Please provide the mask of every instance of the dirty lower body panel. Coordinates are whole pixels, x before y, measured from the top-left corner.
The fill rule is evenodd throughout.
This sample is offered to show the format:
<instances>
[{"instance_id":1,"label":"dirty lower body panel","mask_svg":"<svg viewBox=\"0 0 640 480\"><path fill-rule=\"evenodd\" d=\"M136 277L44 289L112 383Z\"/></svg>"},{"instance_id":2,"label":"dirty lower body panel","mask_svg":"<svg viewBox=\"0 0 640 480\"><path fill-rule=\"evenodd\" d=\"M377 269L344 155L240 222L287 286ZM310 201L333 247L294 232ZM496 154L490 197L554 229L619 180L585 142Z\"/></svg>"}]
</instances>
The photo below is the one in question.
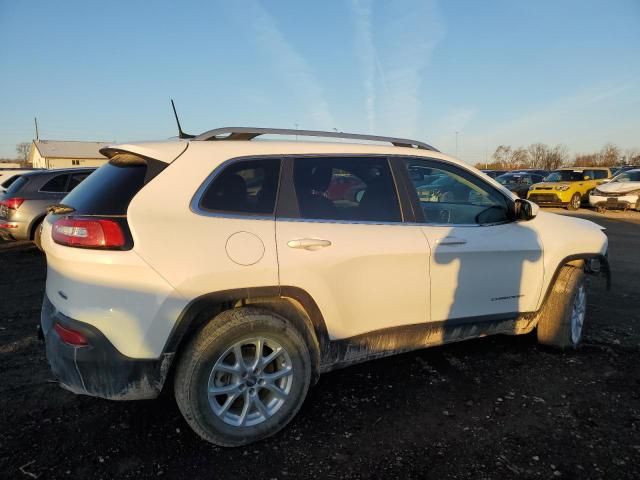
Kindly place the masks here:
<instances>
[{"instance_id":1,"label":"dirty lower body panel","mask_svg":"<svg viewBox=\"0 0 640 480\"><path fill-rule=\"evenodd\" d=\"M128 357L120 353L99 330L92 326L67 317L59 312L45 295L41 316L42 336L45 342L47 359L54 374L64 388L78 394L83 394L115 400L151 399L158 396L162 388L173 354L166 354L160 359L141 360ZM57 323L66 328L79 332L89 341L87 346L75 346L64 343L53 326Z\"/></svg>"}]
</instances>

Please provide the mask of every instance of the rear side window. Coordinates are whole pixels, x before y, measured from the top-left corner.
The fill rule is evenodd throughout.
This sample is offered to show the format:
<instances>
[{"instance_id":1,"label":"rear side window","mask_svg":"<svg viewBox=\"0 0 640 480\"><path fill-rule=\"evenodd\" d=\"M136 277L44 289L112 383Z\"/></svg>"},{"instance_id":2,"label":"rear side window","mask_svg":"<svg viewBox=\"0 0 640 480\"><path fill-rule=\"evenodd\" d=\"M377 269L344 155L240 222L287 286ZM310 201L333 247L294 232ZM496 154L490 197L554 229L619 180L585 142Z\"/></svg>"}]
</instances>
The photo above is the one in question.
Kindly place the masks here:
<instances>
[{"instance_id":1,"label":"rear side window","mask_svg":"<svg viewBox=\"0 0 640 480\"><path fill-rule=\"evenodd\" d=\"M605 170L595 170L593 171L594 177L592 178L597 179L604 179L608 177L608 172Z\"/></svg>"},{"instance_id":2,"label":"rear side window","mask_svg":"<svg viewBox=\"0 0 640 480\"><path fill-rule=\"evenodd\" d=\"M67 189L69 192L73 190L83 181L89 176L91 172L86 172L88 173L78 173L71 175L71 178L68 186Z\"/></svg>"},{"instance_id":3,"label":"rear side window","mask_svg":"<svg viewBox=\"0 0 640 480\"><path fill-rule=\"evenodd\" d=\"M400 210L392 175L386 158L354 158L342 157L328 158L299 158L294 161L294 184L301 216L310 219L381 222L401 222Z\"/></svg>"},{"instance_id":4,"label":"rear side window","mask_svg":"<svg viewBox=\"0 0 640 480\"><path fill-rule=\"evenodd\" d=\"M80 177L86 173L79 174L72 182L82 182L62 200L63 204L74 208L78 214L97 215L125 215L129 204L138 191L144 186L148 166L142 162L129 164L112 160L84 178Z\"/></svg>"},{"instance_id":5,"label":"rear side window","mask_svg":"<svg viewBox=\"0 0 640 480\"><path fill-rule=\"evenodd\" d=\"M205 210L224 213L241 214L273 215L277 193L280 165L280 159L269 158L241 161L228 165L220 174L215 177L202 196L199 206Z\"/></svg>"},{"instance_id":6,"label":"rear side window","mask_svg":"<svg viewBox=\"0 0 640 480\"><path fill-rule=\"evenodd\" d=\"M52 178L45 183L40 189L41 192L62 193L66 192L66 188L67 182L69 175L65 174L66 175L58 175Z\"/></svg>"}]
</instances>

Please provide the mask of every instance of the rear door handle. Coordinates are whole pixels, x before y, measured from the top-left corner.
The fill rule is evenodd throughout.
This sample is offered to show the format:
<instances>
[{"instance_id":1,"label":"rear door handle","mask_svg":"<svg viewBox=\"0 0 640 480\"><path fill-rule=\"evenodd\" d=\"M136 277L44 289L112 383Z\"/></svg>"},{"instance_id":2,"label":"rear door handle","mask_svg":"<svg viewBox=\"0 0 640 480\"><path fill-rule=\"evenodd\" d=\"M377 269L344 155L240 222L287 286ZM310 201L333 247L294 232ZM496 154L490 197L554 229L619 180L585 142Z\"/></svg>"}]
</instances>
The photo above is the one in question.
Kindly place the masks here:
<instances>
[{"instance_id":1,"label":"rear door handle","mask_svg":"<svg viewBox=\"0 0 640 480\"><path fill-rule=\"evenodd\" d=\"M462 245L467 243L466 239L462 239L457 237L448 236L438 240L436 243L440 245Z\"/></svg>"},{"instance_id":2,"label":"rear door handle","mask_svg":"<svg viewBox=\"0 0 640 480\"><path fill-rule=\"evenodd\" d=\"M325 247L331 246L332 243L328 240L307 238L300 239L296 239L288 241L287 245L291 248L302 249L313 251Z\"/></svg>"}]
</instances>

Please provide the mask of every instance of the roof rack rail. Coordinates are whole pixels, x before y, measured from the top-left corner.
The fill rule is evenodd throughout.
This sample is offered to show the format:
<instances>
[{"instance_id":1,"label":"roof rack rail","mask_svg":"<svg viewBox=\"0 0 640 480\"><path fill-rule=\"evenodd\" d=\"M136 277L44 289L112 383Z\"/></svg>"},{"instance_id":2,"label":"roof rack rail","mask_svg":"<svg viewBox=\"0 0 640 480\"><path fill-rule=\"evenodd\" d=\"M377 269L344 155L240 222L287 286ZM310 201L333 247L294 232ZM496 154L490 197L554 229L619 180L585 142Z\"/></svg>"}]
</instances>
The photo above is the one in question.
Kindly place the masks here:
<instances>
[{"instance_id":1,"label":"roof rack rail","mask_svg":"<svg viewBox=\"0 0 640 480\"><path fill-rule=\"evenodd\" d=\"M323 131L269 128L235 127L225 127L207 131L193 138L194 141L249 141L261 135L277 135L317 137L347 139L371 141L386 142L398 147L405 147L421 149L438 152L440 151L426 143L414 140L408 139L361 134Z\"/></svg>"}]
</instances>

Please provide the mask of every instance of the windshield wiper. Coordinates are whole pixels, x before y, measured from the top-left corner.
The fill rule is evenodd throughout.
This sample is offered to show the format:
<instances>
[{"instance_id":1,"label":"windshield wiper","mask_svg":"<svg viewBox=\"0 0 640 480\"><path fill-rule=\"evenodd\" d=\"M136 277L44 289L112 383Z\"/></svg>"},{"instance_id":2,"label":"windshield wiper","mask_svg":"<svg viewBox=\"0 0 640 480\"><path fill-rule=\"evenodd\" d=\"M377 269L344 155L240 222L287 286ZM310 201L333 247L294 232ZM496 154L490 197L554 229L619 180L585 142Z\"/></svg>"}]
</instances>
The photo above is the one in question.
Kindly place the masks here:
<instances>
[{"instance_id":1,"label":"windshield wiper","mask_svg":"<svg viewBox=\"0 0 640 480\"><path fill-rule=\"evenodd\" d=\"M71 213L75 211L75 208L72 207L64 204L54 204L47 207L47 213L53 214L55 215Z\"/></svg>"}]
</instances>

